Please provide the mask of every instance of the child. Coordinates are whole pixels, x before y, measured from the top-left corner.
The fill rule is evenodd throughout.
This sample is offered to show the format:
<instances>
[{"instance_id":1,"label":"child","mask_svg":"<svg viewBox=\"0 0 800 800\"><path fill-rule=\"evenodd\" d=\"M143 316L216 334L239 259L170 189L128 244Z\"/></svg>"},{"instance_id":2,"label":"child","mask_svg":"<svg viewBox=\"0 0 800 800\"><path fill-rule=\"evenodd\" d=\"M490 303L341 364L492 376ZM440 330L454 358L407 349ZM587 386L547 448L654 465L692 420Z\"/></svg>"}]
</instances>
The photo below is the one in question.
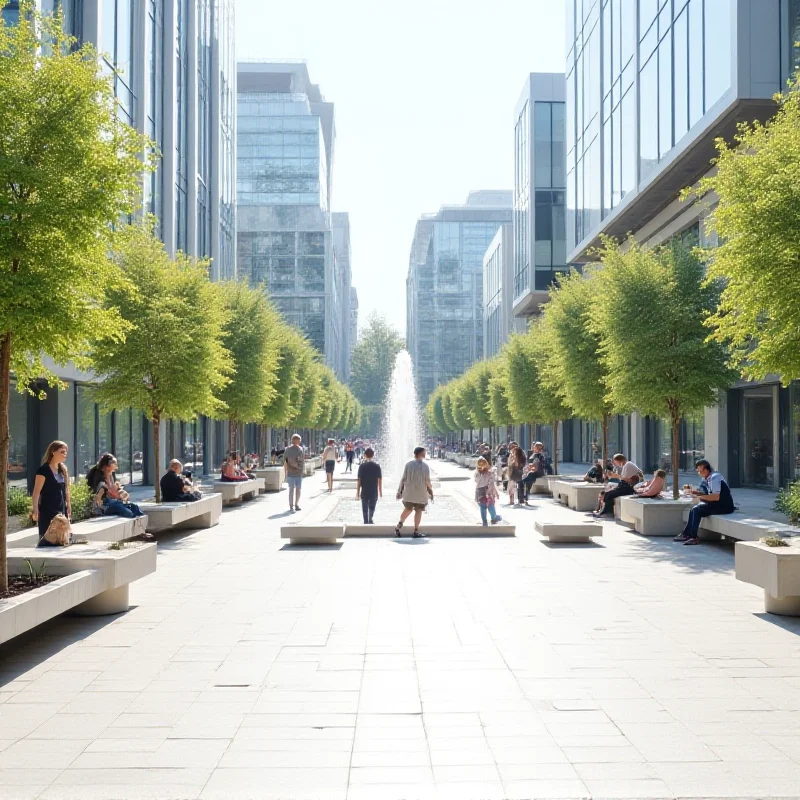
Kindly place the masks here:
<instances>
[{"instance_id":1,"label":"child","mask_svg":"<svg viewBox=\"0 0 800 800\"><path fill-rule=\"evenodd\" d=\"M475 492L475 498L479 506L483 526L488 526L487 517L487 508L493 525L501 522L501 517L495 512L495 503L499 496L495 483L495 476L489 467L488 461L481 456L477 461L474 477L476 485Z\"/></svg>"}]
</instances>

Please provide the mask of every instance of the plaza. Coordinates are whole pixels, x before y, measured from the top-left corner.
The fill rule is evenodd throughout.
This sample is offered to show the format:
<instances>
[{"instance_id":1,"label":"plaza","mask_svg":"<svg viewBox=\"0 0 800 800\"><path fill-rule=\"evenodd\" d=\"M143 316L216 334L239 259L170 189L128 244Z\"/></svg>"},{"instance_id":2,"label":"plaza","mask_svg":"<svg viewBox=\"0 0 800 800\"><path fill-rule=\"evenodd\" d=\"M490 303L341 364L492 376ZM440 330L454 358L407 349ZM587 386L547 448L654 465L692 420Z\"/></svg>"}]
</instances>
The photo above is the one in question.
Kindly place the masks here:
<instances>
[{"instance_id":1,"label":"plaza","mask_svg":"<svg viewBox=\"0 0 800 800\"><path fill-rule=\"evenodd\" d=\"M594 544L550 544L534 533L534 522L579 515L537 495L529 508L499 509L516 527L515 538L354 538L332 546L291 546L280 539L280 525L312 514L326 496L320 472L304 481L304 512L289 517L284 490L223 511L218 527L159 536L157 572L131 585L131 611L114 617L61 617L0 648L0 797L7 798L443 798L547 798L800 797L800 647L800 620L764 614L760 589L734 580L732 547L714 544L688 549L661 538L648 540L608 521ZM470 473L449 463L432 461L434 476L470 497ZM397 507L389 484L379 507Z\"/></svg>"}]
</instances>

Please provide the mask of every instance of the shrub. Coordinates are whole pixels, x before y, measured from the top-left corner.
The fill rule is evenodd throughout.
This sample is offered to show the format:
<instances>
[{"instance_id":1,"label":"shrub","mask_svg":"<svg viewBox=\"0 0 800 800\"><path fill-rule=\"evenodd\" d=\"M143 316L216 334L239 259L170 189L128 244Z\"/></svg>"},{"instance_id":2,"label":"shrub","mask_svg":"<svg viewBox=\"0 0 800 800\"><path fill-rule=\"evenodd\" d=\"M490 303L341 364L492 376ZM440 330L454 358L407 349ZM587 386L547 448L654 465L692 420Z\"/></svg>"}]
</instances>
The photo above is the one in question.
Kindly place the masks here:
<instances>
[{"instance_id":1,"label":"shrub","mask_svg":"<svg viewBox=\"0 0 800 800\"><path fill-rule=\"evenodd\" d=\"M80 479L70 486L71 505L73 522L78 522L89 518L91 514L91 495L89 487L85 480Z\"/></svg>"},{"instance_id":2,"label":"shrub","mask_svg":"<svg viewBox=\"0 0 800 800\"><path fill-rule=\"evenodd\" d=\"M25 490L17 487L10 487L8 491L7 508L9 516L20 516L30 514L32 509L31 499Z\"/></svg>"},{"instance_id":3,"label":"shrub","mask_svg":"<svg viewBox=\"0 0 800 800\"><path fill-rule=\"evenodd\" d=\"M796 525L800 524L800 480L798 480L778 492L773 509L784 514L788 517L790 525Z\"/></svg>"}]
</instances>

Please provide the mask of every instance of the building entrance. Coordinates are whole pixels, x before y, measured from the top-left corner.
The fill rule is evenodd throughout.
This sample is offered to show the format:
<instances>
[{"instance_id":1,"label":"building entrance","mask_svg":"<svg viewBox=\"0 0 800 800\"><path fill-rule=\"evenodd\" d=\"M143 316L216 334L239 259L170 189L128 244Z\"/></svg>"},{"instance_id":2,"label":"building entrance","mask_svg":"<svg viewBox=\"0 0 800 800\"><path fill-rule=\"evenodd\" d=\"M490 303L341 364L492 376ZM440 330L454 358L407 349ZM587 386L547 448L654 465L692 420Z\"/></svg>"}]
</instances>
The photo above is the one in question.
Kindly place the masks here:
<instances>
[{"instance_id":1,"label":"building entrance","mask_svg":"<svg viewBox=\"0 0 800 800\"><path fill-rule=\"evenodd\" d=\"M776 386L764 386L745 390L741 394L741 418L743 422L743 446L741 450L741 472L743 485L765 487L777 487L777 479L775 459L776 443Z\"/></svg>"}]
</instances>

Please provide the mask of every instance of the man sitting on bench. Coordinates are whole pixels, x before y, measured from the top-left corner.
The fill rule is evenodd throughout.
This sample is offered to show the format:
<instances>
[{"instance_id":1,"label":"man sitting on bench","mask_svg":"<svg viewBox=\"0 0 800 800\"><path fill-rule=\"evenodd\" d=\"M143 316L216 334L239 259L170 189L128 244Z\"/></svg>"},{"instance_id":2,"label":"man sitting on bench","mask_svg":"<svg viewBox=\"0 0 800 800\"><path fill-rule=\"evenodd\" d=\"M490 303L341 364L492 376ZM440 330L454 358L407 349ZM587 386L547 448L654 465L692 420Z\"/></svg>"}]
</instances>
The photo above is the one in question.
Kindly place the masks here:
<instances>
[{"instance_id":1,"label":"man sitting on bench","mask_svg":"<svg viewBox=\"0 0 800 800\"><path fill-rule=\"evenodd\" d=\"M643 479L643 474L636 464L626 458L624 454L619 453L614 455L612 461L617 471L608 473L609 480L614 478L618 479L619 483L616 488L607 490L603 494L602 506L599 511L594 512L595 518L614 514L614 501L618 497L634 494L634 486Z\"/></svg>"},{"instance_id":2,"label":"man sitting on bench","mask_svg":"<svg viewBox=\"0 0 800 800\"><path fill-rule=\"evenodd\" d=\"M160 484L162 497L162 502L190 502L198 500L201 498L200 492L194 489L190 480L189 480L182 475L182 463L176 459L174 459L170 462L169 469L160 480Z\"/></svg>"},{"instance_id":3,"label":"man sitting on bench","mask_svg":"<svg viewBox=\"0 0 800 800\"><path fill-rule=\"evenodd\" d=\"M698 489L690 489L691 494L700 501L691 508L686 526L681 534L675 537L674 541L682 542L686 545L699 545L698 533L699 527L703 518L712 515L723 515L733 513L735 507L730 489L726 481L719 473L715 472L707 460L703 459L696 462L696 470L702 480Z\"/></svg>"}]
</instances>

